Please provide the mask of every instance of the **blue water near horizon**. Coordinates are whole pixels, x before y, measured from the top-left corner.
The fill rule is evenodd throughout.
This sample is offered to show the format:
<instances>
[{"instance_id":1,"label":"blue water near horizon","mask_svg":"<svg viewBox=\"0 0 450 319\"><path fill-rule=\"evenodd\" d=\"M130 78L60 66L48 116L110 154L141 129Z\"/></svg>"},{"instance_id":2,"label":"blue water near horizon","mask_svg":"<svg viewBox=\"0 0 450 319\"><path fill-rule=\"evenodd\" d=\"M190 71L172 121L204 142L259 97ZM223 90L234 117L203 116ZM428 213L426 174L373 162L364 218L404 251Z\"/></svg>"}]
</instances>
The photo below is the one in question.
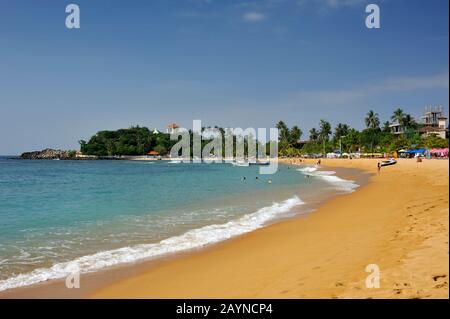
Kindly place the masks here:
<instances>
[{"instance_id":1,"label":"blue water near horizon","mask_svg":"<svg viewBox=\"0 0 450 319\"><path fill-rule=\"evenodd\" d=\"M67 273L69 264L74 261L83 272L95 271L105 267L187 249L194 249L256 229L273 220L300 211L302 206L320 195L336 192L329 180L322 178L307 178L295 168L287 165L280 165L278 172L272 175L260 175L258 166L236 167L226 164L177 164L165 161L81 161L19 160L0 156L0 290L62 277Z\"/></svg>"}]
</instances>

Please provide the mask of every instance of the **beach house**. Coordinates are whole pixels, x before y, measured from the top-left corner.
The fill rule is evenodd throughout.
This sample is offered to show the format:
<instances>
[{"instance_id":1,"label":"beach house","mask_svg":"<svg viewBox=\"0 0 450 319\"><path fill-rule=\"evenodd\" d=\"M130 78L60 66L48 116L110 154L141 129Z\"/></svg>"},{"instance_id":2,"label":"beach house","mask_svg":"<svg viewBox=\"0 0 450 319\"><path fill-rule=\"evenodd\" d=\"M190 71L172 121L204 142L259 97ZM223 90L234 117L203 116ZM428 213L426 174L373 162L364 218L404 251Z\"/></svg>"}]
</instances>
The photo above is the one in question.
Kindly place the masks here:
<instances>
[{"instance_id":1,"label":"beach house","mask_svg":"<svg viewBox=\"0 0 450 319\"><path fill-rule=\"evenodd\" d=\"M392 134L396 135L400 135L405 133L405 131L404 127L398 120L394 120L394 121L390 123L389 127Z\"/></svg>"},{"instance_id":2,"label":"beach house","mask_svg":"<svg viewBox=\"0 0 450 319\"><path fill-rule=\"evenodd\" d=\"M418 130L421 135L429 136L434 134L444 139L448 137L448 128L446 127L446 123L447 119L444 114L442 106L435 107L431 106L427 106L424 113L422 117L421 116L423 126Z\"/></svg>"}]
</instances>

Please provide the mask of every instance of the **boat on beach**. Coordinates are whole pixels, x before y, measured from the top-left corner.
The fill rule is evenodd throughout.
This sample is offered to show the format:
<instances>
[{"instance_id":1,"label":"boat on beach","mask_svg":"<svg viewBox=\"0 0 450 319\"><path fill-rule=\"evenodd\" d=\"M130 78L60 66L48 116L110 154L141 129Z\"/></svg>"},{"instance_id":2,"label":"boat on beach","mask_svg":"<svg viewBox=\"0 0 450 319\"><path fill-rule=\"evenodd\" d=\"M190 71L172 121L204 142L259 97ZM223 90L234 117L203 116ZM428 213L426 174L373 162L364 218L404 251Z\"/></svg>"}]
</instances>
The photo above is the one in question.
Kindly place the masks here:
<instances>
[{"instance_id":1,"label":"boat on beach","mask_svg":"<svg viewBox=\"0 0 450 319\"><path fill-rule=\"evenodd\" d=\"M382 161L380 165L381 167L393 165L397 163L398 162L394 159L392 158L388 160Z\"/></svg>"}]
</instances>

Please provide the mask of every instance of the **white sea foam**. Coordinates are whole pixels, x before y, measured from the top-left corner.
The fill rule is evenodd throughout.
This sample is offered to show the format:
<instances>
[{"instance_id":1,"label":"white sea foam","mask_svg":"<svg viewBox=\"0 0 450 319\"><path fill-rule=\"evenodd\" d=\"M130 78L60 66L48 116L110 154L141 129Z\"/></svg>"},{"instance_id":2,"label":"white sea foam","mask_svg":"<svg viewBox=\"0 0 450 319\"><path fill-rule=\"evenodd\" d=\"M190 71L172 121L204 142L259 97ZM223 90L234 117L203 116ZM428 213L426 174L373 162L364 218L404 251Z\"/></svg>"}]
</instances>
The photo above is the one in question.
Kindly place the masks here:
<instances>
[{"instance_id":1,"label":"white sea foam","mask_svg":"<svg viewBox=\"0 0 450 319\"><path fill-rule=\"evenodd\" d=\"M325 181L330 183L338 189L347 192L352 192L360 186L351 180L346 180L339 177L335 175L337 173L334 171L320 171L315 167L304 167L297 170L303 173L320 178Z\"/></svg>"},{"instance_id":2,"label":"white sea foam","mask_svg":"<svg viewBox=\"0 0 450 319\"><path fill-rule=\"evenodd\" d=\"M76 269L81 273L85 273L97 271L103 268L125 263L131 263L143 259L153 258L167 254L194 249L196 249L252 231L262 227L269 221L288 213L293 207L304 204L302 200L296 196L285 201L262 208L255 212L230 221L223 224L215 224L188 231L182 235L169 238L153 244L144 244L107 251L81 257L69 262L58 263L49 268L40 268L28 273L19 275L0 281L0 291L18 287L30 285L49 280L65 278Z\"/></svg>"},{"instance_id":3,"label":"white sea foam","mask_svg":"<svg viewBox=\"0 0 450 319\"><path fill-rule=\"evenodd\" d=\"M308 173L312 172L317 171L317 168L315 167L307 166L309 167L305 167L297 169L298 171L303 172L308 172Z\"/></svg>"}]
</instances>

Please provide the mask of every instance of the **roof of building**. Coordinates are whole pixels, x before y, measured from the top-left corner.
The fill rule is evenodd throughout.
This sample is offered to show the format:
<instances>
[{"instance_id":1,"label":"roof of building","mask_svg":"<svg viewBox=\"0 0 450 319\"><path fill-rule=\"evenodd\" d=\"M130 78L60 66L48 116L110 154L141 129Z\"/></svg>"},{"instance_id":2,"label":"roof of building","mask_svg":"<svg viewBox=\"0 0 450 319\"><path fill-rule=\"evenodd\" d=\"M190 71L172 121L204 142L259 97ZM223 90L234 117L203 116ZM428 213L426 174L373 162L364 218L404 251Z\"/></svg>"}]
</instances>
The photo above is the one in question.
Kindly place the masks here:
<instances>
[{"instance_id":1,"label":"roof of building","mask_svg":"<svg viewBox=\"0 0 450 319\"><path fill-rule=\"evenodd\" d=\"M395 120L389 124L389 127L393 127L400 126L402 125L397 121L399 120Z\"/></svg>"},{"instance_id":2,"label":"roof of building","mask_svg":"<svg viewBox=\"0 0 450 319\"><path fill-rule=\"evenodd\" d=\"M441 132L446 130L444 128L428 126L425 126L421 128L420 127L419 132L424 133L437 132Z\"/></svg>"}]
</instances>

